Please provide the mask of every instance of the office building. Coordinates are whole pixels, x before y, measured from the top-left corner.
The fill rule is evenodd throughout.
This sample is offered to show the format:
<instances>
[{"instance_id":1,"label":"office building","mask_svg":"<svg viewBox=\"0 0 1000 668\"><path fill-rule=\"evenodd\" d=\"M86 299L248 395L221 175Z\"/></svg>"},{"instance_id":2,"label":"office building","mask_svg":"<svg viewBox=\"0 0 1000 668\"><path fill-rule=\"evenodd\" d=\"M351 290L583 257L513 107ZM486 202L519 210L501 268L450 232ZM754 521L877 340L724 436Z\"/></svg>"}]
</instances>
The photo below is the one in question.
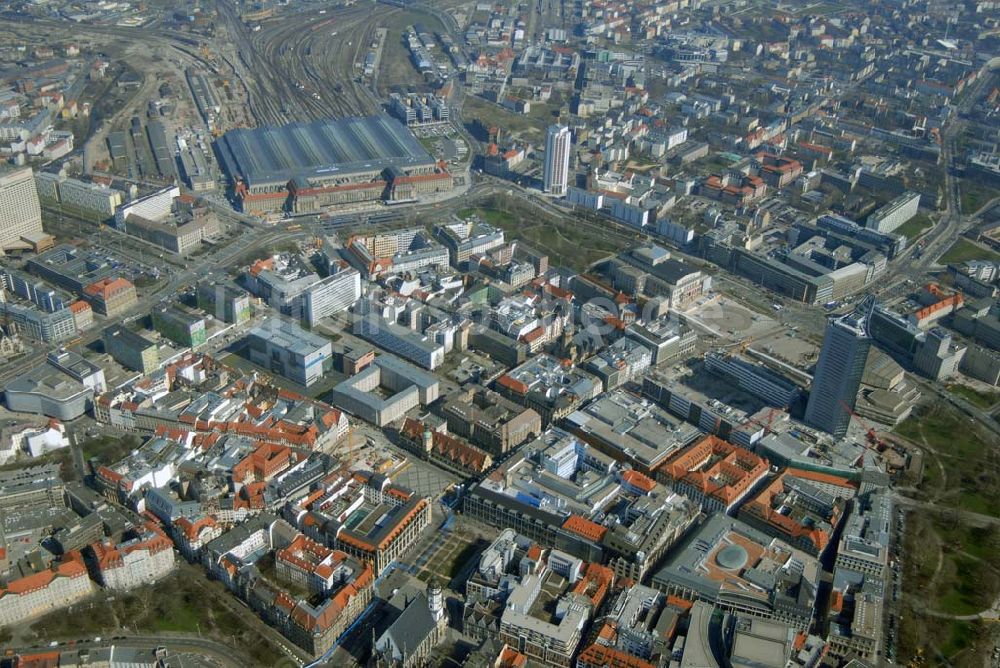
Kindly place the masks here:
<instances>
[{"instance_id":1,"label":"office building","mask_svg":"<svg viewBox=\"0 0 1000 668\"><path fill-rule=\"evenodd\" d=\"M507 646L520 649L520 662L511 664L565 668L573 665L573 657L584 638L584 632L589 620L595 615L611 592L615 576L608 568L573 557L557 549L544 549L511 529L505 529L483 553L466 584L467 597L463 612L463 632L477 638L496 637Z\"/></svg>"},{"instance_id":2,"label":"office building","mask_svg":"<svg viewBox=\"0 0 1000 668\"><path fill-rule=\"evenodd\" d=\"M9 302L0 301L0 319L19 333L28 338L47 343L57 343L73 339L77 334L78 329L73 312L70 308L62 308L53 312L48 312L33 304L17 304Z\"/></svg>"},{"instance_id":3,"label":"office building","mask_svg":"<svg viewBox=\"0 0 1000 668\"><path fill-rule=\"evenodd\" d=\"M181 195L179 186L169 186L163 189L124 204L115 211L115 226L122 231L126 231L128 218L133 216L150 221L161 221L170 215L175 199Z\"/></svg>"},{"instance_id":4,"label":"office building","mask_svg":"<svg viewBox=\"0 0 1000 668\"><path fill-rule=\"evenodd\" d=\"M500 618L500 640L514 647L521 648L532 665L556 668L565 668L572 665L572 658L583 638L583 630L608 593L615 577L610 570L597 564L586 564L553 550L549 555L547 563L541 564L535 572L525 573L510 591ZM551 606L543 602L556 598Z\"/></svg>"},{"instance_id":5,"label":"office building","mask_svg":"<svg viewBox=\"0 0 1000 668\"><path fill-rule=\"evenodd\" d=\"M495 383L495 388L501 395L536 411L542 419L543 426L567 416L583 404L599 395L602 390L601 382L596 378L550 355L542 353L536 356L502 376Z\"/></svg>"},{"instance_id":6,"label":"office building","mask_svg":"<svg viewBox=\"0 0 1000 668\"><path fill-rule=\"evenodd\" d=\"M678 451L654 471L656 478L702 506L708 512L727 513L747 497L768 474L768 461L744 449L709 434L702 439Z\"/></svg>"},{"instance_id":7,"label":"office building","mask_svg":"<svg viewBox=\"0 0 1000 668\"><path fill-rule=\"evenodd\" d=\"M260 326L253 329L248 336L249 357L252 362L288 379L307 387L321 379L332 363L332 346L330 340L302 329L294 323L278 318L271 318Z\"/></svg>"},{"instance_id":8,"label":"office building","mask_svg":"<svg viewBox=\"0 0 1000 668\"><path fill-rule=\"evenodd\" d=\"M171 187L119 207L115 215L115 227L121 231L158 246L170 252L183 255L199 248L202 242L218 235L221 231L218 218L213 210L190 195L180 195L177 187Z\"/></svg>"},{"instance_id":9,"label":"office building","mask_svg":"<svg viewBox=\"0 0 1000 668\"><path fill-rule=\"evenodd\" d=\"M869 492L858 497L850 515L847 519L840 539L835 564L837 569L846 569L874 576L883 576L890 560L890 546L893 530L893 506L890 494Z\"/></svg>"},{"instance_id":10,"label":"office building","mask_svg":"<svg viewBox=\"0 0 1000 668\"><path fill-rule=\"evenodd\" d=\"M969 346L961 362L961 371L971 377L994 386L1000 385L1000 353L985 347L973 344Z\"/></svg>"},{"instance_id":11,"label":"office building","mask_svg":"<svg viewBox=\"0 0 1000 668\"><path fill-rule=\"evenodd\" d=\"M198 284L196 294L198 308L212 315L218 320L232 324L243 324L249 321L252 315L250 297L245 291L230 284L205 281Z\"/></svg>"},{"instance_id":12,"label":"office building","mask_svg":"<svg viewBox=\"0 0 1000 668\"><path fill-rule=\"evenodd\" d=\"M344 257L367 278L377 277L386 274L395 274L415 271L428 266L448 266L450 256L448 249L438 243L422 228L407 228L373 235L359 235L351 237L346 244L347 250Z\"/></svg>"},{"instance_id":13,"label":"office building","mask_svg":"<svg viewBox=\"0 0 1000 668\"><path fill-rule=\"evenodd\" d=\"M160 305L153 308L151 313L153 328L162 335L179 345L193 348L204 344L207 340L206 323L204 318L193 315L171 305Z\"/></svg>"},{"instance_id":14,"label":"office building","mask_svg":"<svg viewBox=\"0 0 1000 668\"><path fill-rule=\"evenodd\" d=\"M22 237L43 234L41 215L41 210L32 169L28 167L11 170L0 171L0 255L5 251L25 246Z\"/></svg>"},{"instance_id":15,"label":"office building","mask_svg":"<svg viewBox=\"0 0 1000 668\"><path fill-rule=\"evenodd\" d=\"M11 511L24 509L29 510L34 509L57 508L65 506L64 497L65 485L60 476L60 465L56 463L10 470L0 473L0 508L8 517Z\"/></svg>"},{"instance_id":16,"label":"office building","mask_svg":"<svg viewBox=\"0 0 1000 668\"><path fill-rule=\"evenodd\" d=\"M626 338L633 339L647 348L652 352L651 365L655 366L690 354L694 351L698 337L696 332L689 326L670 316L664 316L658 319L646 321L642 324L634 323L627 326L625 332Z\"/></svg>"},{"instance_id":17,"label":"office building","mask_svg":"<svg viewBox=\"0 0 1000 668\"><path fill-rule=\"evenodd\" d=\"M771 480L751 499L740 507L738 518L757 529L781 539L793 546L813 556L820 556L832 543L835 528L844 517L848 501L856 496L857 486L845 478L817 472L788 468Z\"/></svg>"},{"instance_id":18,"label":"office building","mask_svg":"<svg viewBox=\"0 0 1000 668\"><path fill-rule=\"evenodd\" d=\"M359 336L388 351L430 370L435 369L443 363L445 351L443 346L430 337L397 324L373 313L367 313L358 318L353 327L354 334Z\"/></svg>"},{"instance_id":19,"label":"office building","mask_svg":"<svg viewBox=\"0 0 1000 668\"><path fill-rule=\"evenodd\" d=\"M621 666L631 668L651 668L663 664L671 654L670 646L683 612L660 591L638 584L614 590L605 615L596 621L597 633L593 643L584 649L577 657L576 668L602 668L606 666Z\"/></svg>"},{"instance_id":20,"label":"office building","mask_svg":"<svg viewBox=\"0 0 1000 668\"><path fill-rule=\"evenodd\" d=\"M566 194L569 180L569 172L572 143L571 133L568 127L556 125L551 125L547 130L546 139L543 188L544 192L561 196Z\"/></svg>"},{"instance_id":21,"label":"office building","mask_svg":"<svg viewBox=\"0 0 1000 668\"><path fill-rule=\"evenodd\" d=\"M805 414L805 423L838 437L846 434L856 402L857 396L872 340L867 327L874 301L866 299L854 312L832 319L828 322Z\"/></svg>"},{"instance_id":22,"label":"office building","mask_svg":"<svg viewBox=\"0 0 1000 668\"><path fill-rule=\"evenodd\" d=\"M653 575L651 586L668 594L711 604L722 610L783 622L799 630L808 630L811 624L821 569L817 559L753 528L740 521L720 513L713 516L689 535L684 545L673 552L660 570Z\"/></svg>"},{"instance_id":23,"label":"office building","mask_svg":"<svg viewBox=\"0 0 1000 668\"><path fill-rule=\"evenodd\" d=\"M407 553L431 522L431 501L429 497L420 497L408 489L394 484L384 475L362 470L330 476L295 508L297 523L304 533L312 539L371 564L376 576L381 575L391 563ZM341 518L351 514L352 521L345 523Z\"/></svg>"},{"instance_id":24,"label":"office building","mask_svg":"<svg viewBox=\"0 0 1000 668\"><path fill-rule=\"evenodd\" d=\"M890 233L905 223L918 213L921 194L907 190L869 215L865 222L865 227L881 233Z\"/></svg>"},{"instance_id":25,"label":"office building","mask_svg":"<svg viewBox=\"0 0 1000 668\"><path fill-rule=\"evenodd\" d=\"M138 301L135 286L127 280L120 278L106 278L84 287L82 291L83 297L89 301L94 311L107 316L119 315L131 309Z\"/></svg>"},{"instance_id":26,"label":"office building","mask_svg":"<svg viewBox=\"0 0 1000 668\"><path fill-rule=\"evenodd\" d=\"M705 355L705 368L729 380L742 390L775 407L787 407L793 404L801 392L800 388L784 377L764 366L733 355L717 352L710 352Z\"/></svg>"},{"instance_id":27,"label":"office building","mask_svg":"<svg viewBox=\"0 0 1000 668\"><path fill-rule=\"evenodd\" d=\"M634 340L629 338L622 338L602 350L584 365L585 369L596 376L600 380L605 391L609 391L627 383L633 382L641 377L649 367L651 362L651 354L648 348Z\"/></svg>"},{"instance_id":28,"label":"office building","mask_svg":"<svg viewBox=\"0 0 1000 668\"><path fill-rule=\"evenodd\" d=\"M565 424L566 428L594 447L616 460L628 463L635 469L649 475L670 456L696 440L701 433L695 426L674 417L651 401L620 389L605 394L568 416Z\"/></svg>"},{"instance_id":29,"label":"office building","mask_svg":"<svg viewBox=\"0 0 1000 668\"><path fill-rule=\"evenodd\" d=\"M440 225L435 228L435 236L448 248L451 265L457 268L461 268L474 255L487 253L492 250L504 245L505 239L503 230L478 221L462 221L464 222Z\"/></svg>"},{"instance_id":30,"label":"office building","mask_svg":"<svg viewBox=\"0 0 1000 668\"><path fill-rule=\"evenodd\" d=\"M340 270L335 272L306 289L302 295L302 310L305 321L312 327L323 319L350 308L361 296L361 280L360 273L352 267L338 268Z\"/></svg>"},{"instance_id":31,"label":"office building","mask_svg":"<svg viewBox=\"0 0 1000 668\"><path fill-rule=\"evenodd\" d=\"M68 213L73 213L102 222L113 218L116 210L125 201L125 193L102 184L86 182L68 177L61 173L56 174L41 172L34 175L39 198L47 203L56 204Z\"/></svg>"},{"instance_id":32,"label":"office building","mask_svg":"<svg viewBox=\"0 0 1000 668\"><path fill-rule=\"evenodd\" d=\"M431 374L391 355L379 355L373 364L334 387L331 396L331 402L336 406L361 419L381 427L403 418L407 412L417 406L431 403L437 399L439 390L438 380Z\"/></svg>"},{"instance_id":33,"label":"office building","mask_svg":"<svg viewBox=\"0 0 1000 668\"><path fill-rule=\"evenodd\" d=\"M0 288L4 288L15 295L24 299L50 313L64 309L73 301L73 297L64 292L45 283L23 272L5 267L0 267Z\"/></svg>"},{"instance_id":34,"label":"office building","mask_svg":"<svg viewBox=\"0 0 1000 668\"><path fill-rule=\"evenodd\" d=\"M159 368L159 354L157 345L135 332L120 325L116 325L107 328L101 333L105 352L111 355L113 359L127 368L147 375Z\"/></svg>"},{"instance_id":35,"label":"office building","mask_svg":"<svg viewBox=\"0 0 1000 668\"><path fill-rule=\"evenodd\" d=\"M540 416L532 409L521 406L492 391L477 386L449 396L441 411L447 422L448 430L478 445L495 457L503 454L540 434L542 429Z\"/></svg>"},{"instance_id":36,"label":"office building","mask_svg":"<svg viewBox=\"0 0 1000 668\"><path fill-rule=\"evenodd\" d=\"M27 265L28 271L43 278L50 283L71 292L82 295L84 290L88 286L106 279L113 279L122 275L112 259L108 259L107 254L82 249L69 244L61 244L28 260Z\"/></svg>"},{"instance_id":37,"label":"office building","mask_svg":"<svg viewBox=\"0 0 1000 668\"><path fill-rule=\"evenodd\" d=\"M581 559L607 563L618 576L641 579L680 538L701 512L697 504L637 471L626 468L604 453L562 429L550 428L501 464L488 478L470 487L464 498L463 512L497 528L511 527L543 546L555 547Z\"/></svg>"}]
</instances>

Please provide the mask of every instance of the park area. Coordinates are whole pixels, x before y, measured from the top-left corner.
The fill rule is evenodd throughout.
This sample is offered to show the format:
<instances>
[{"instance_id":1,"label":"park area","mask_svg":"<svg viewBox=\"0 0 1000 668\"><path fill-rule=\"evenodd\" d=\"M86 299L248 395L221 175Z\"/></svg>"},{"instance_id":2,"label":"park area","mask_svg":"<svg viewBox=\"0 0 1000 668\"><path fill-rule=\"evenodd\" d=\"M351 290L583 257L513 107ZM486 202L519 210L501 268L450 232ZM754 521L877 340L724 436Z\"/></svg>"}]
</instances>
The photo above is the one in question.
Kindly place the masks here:
<instances>
[{"instance_id":1,"label":"park area","mask_svg":"<svg viewBox=\"0 0 1000 668\"><path fill-rule=\"evenodd\" d=\"M1000 457L997 453L998 437L947 402L940 401L924 407L897 428L897 434L915 443L924 453L923 477L916 488L899 488L902 493L920 503L908 515L901 554L903 567L903 602L900 620L900 656L923 656L931 665L980 666L993 650L998 625L981 619L981 614L994 619L1000 591L1000 568L995 556L1000 550L1000 473ZM971 403L992 404L993 396L973 397L971 388L950 389Z\"/></svg>"},{"instance_id":2,"label":"park area","mask_svg":"<svg viewBox=\"0 0 1000 668\"><path fill-rule=\"evenodd\" d=\"M238 615L233 609L242 605L217 582L208 580L201 569L182 562L174 573L153 585L147 585L124 594L104 592L83 602L40 618L27 629L19 631L21 642L30 642L32 638L48 641L54 639L71 640L99 636L112 637L120 633L134 633L179 634L211 638L237 651L249 666L278 666L291 665L254 626L242 618L253 613L242 609Z\"/></svg>"},{"instance_id":3,"label":"park area","mask_svg":"<svg viewBox=\"0 0 1000 668\"><path fill-rule=\"evenodd\" d=\"M533 208L526 202L498 196L482 207L461 210L458 214L462 219L477 215L483 222L503 229L509 241L517 238L537 250L548 254L551 264L581 271L597 261L616 254L641 239L641 235L631 234L609 221L591 222L583 219L569 220L547 215Z\"/></svg>"},{"instance_id":4,"label":"park area","mask_svg":"<svg viewBox=\"0 0 1000 668\"><path fill-rule=\"evenodd\" d=\"M945 264L960 263L971 260L982 260L994 262L1000 262L1000 254L985 246L965 238L960 237L938 260L938 264Z\"/></svg>"}]
</instances>

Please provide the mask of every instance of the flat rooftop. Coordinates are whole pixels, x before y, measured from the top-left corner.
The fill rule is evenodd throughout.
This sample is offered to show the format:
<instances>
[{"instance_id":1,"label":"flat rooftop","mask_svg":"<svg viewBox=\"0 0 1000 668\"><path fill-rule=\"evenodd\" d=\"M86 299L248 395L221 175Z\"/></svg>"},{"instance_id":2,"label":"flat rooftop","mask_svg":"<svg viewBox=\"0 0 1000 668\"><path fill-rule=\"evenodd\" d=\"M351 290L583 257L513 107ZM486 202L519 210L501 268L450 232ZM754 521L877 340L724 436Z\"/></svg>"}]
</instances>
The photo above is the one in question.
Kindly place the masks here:
<instances>
[{"instance_id":1,"label":"flat rooftop","mask_svg":"<svg viewBox=\"0 0 1000 668\"><path fill-rule=\"evenodd\" d=\"M249 336L258 338L269 343L273 346L286 350L293 354L307 356L331 344L329 340L304 329L293 323L277 318L272 318L250 331Z\"/></svg>"},{"instance_id":2,"label":"flat rooftop","mask_svg":"<svg viewBox=\"0 0 1000 668\"><path fill-rule=\"evenodd\" d=\"M339 171L345 172L433 163L433 159L410 132L399 122L387 116L379 115L371 117L322 120L306 123L295 123L279 127L266 126L253 129L237 129L229 131L215 142L217 153L229 176L242 178L250 185L266 182L291 180L297 177L329 177Z\"/></svg>"},{"instance_id":3,"label":"flat rooftop","mask_svg":"<svg viewBox=\"0 0 1000 668\"><path fill-rule=\"evenodd\" d=\"M6 390L18 393L38 393L57 401L66 401L83 394L93 392L81 383L46 361L22 374L7 385Z\"/></svg>"}]
</instances>

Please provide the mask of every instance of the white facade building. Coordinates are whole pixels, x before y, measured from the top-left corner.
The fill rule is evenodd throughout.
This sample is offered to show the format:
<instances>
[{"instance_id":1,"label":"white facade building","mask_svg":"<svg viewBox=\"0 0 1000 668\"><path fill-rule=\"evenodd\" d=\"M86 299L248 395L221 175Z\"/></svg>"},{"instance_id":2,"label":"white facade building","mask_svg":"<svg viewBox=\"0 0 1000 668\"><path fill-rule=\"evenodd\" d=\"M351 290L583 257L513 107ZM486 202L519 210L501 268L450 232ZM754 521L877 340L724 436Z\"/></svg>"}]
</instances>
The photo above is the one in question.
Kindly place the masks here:
<instances>
[{"instance_id":1,"label":"white facade building","mask_svg":"<svg viewBox=\"0 0 1000 668\"><path fill-rule=\"evenodd\" d=\"M42 234L41 210L32 169L29 167L0 173L0 253L18 243L25 235Z\"/></svg>"},{"instance_id":2,"label":"white facade building","mask_svg":"<svg viewBox=\"0 0 1000 668\"><path fill-rule=\"evenodd\" d=\"M568 185L570 157L572 145L572 137L568 127L556 125L552 125L547 129L544 170L544 192L561 196L566 194Z\"/></svg>"},{"instance_id":3,"label":"white facade building","mask_svg":"<svg viewBox=\"0 0 1000 668\"><path fill-rule=\"evenodd\" d=\"M174 199L181 195L179 186L171 186L123 205L118 208L115 213L115 226L121 230L125 230L125 222L128 216L133 214L150 221L160 221L170 215Z\"/></svg>"}]
</instances>

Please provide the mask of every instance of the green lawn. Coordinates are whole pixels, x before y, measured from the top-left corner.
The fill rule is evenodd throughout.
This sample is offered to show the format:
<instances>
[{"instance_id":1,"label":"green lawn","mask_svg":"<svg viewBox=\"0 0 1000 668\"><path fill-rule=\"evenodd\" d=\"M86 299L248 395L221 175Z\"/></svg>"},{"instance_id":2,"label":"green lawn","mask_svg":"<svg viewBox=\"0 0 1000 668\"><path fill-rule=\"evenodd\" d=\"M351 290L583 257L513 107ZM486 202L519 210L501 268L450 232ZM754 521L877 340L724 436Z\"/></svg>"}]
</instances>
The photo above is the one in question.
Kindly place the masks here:
<instances>
[{"instance_id":1,"label":"green lawn","mask_svg":"<svg viewBox=\"0 0 1000 668\"><path fill-rule=\"evenodd\" d=\"M525 115L513 113L492 102L473 95L466 95L463 107L463 117L469 120L478 120L486 127L500 127L502 137L513 135L520 137L538 140L543 136L544 128L552 122L551 117L544 114L542 110L543 105L539 105L539 112L534 111L536 105L532 104L532 113Z\"/></svg>"},{"instance_id":2,"label":"green lawn","mask_svg":"<svg viewBox=\"0 0 1000 668\"><path fill-rule=\"evenodd\" d=\"M218 582L208 581L200 567L182 563L174 573L159 582L124 593L117 593L111 598L101 595L62 610L46 615L31 623L31 629L40 640L82 638L97 635L111 636L123 630L153 633L174 632L205 635L234 648L234 655L250 661L250 665L280 665L282 656L260 633L215 598L230 596Z\"/></svg>"},{"instance_id":3,"label":"green lawn","mask_svg":"<svg viewBox=\"0 0 1000 668\"><path fill-rule=\"evenodd\" d=\"M918 444L926 443L932 451L927 453L922 489L943 508L954 507L1000 517L1000 455L998 451L998 438L946 402L939 402L921 409L897 427L896 432ZM945 480L941 480L936 461L940 461L945 471Z\"/></svg>"},{"instance_id":4,"label":"green lawn","mask_svg":"<svg viewBox=\"0 0 1000 668\"><path fill-rule=\"evenodd\" d=\"M1000 196L1000 190L970 179L963 179L960 184L961 201L960 204L962 213L967 215L974 213L994 198Z\"/></svg>"},{"instance_id":5,"label":"green lawn","mask_svg":"<svg viewBox=\"0 0 1000 668\"><path fill-rule=\"evenodd\" d=\"M476 214L485 222L503 229L509 239L520 239L532 247L549 255L550 264L568 267L577 270L584 269L597 260L615 254L636 241L626 232L608 221L606 230L601 231L589 226L575 225L571 222L544 218L513 200L499 204L504 210L487 206L458 212L461 218Z\"/></svg>"},{"instance_id":6,"label":"green lawn","mask_svg":"<svg viewBox=\"0 0 1000 668\"><path fill-rule=\"evenodd\" d=\"M1000 400L1000 393L994 392L985 392L979 391L964 385L956 384L948 385L948 390L976 406L982 409L989 409Z\"/></svg>"},{"instance_id":7,"label":"green lawn","mask_svg":"<svg viewBox=\"0 0 1000 668\"><path fill-rule=\"evenodd\" d=\"M937 261L942 264L958 263L970 260L975 260L1000 261L1000 254L987 247L974 242L965 238L959 238Z\"/></svg>"},{"instance_id":8,"label":"green lawn","mask_svg":"<svg viewBox=\"0 0 1000 668\"><path fill-rule=\"evenodd\" d=\"M893 232L904 235L907 239L912 241L921 235L934 224L926 214L920 214L909 220Z\"/></svg>"},{"instance_id":9,"label":"green lawn","mask_svg":"<svg viewBox=\"0 0 1000 668\"><path fill-rule=\"evenodd\" d=\"M141 444L140 438L132 435L127 435L123 437L105 436L89 439L80 443L85 461L95 457L105 464L111 464L121 460Z\"/></svg>"},{"instance_id":10,"label":"green lawn","mask_svg":"<svg viewBox=\"0 0 1000 668\"><path fill-rule=\"evenodd\" d=\"M965 526L955 517L946 513L927 513L922 511L909 514L903 548L903 613L900 617L900 658L913 657L921 647L927 656L936 656L937 652L955 665L976 665L974 654L989 653L993 643L986 643L980 622L949 620L923 613L927 610L943 614L972 615L989 608L1000 590L1000 576L994 564L996 551L1000 548L1000 530L994 527L978 528Z\"/></svg>"}]
</instances>

